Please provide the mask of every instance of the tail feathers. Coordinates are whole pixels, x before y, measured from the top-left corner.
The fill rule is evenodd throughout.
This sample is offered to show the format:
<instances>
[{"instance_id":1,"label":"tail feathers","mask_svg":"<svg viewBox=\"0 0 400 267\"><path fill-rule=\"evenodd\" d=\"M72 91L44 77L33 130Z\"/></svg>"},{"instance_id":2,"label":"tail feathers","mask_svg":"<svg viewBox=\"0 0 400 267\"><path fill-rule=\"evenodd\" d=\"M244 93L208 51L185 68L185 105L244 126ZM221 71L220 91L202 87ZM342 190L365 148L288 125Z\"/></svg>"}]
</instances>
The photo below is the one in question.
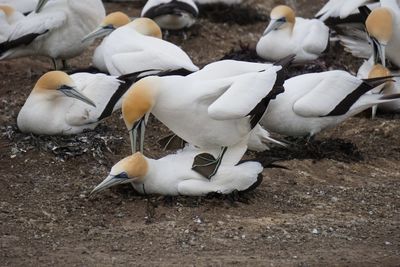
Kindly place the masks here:
<instances>
[{"instance_id":1,"label":"tail feathers","mask_svg":"<svg viewBox=\"0 0 400 267\"><path fill-rule=\"evenodd\" d=\"M389 102L393 100L397 100L400 99L400 94L389 94L391 95L386 95L382 96L379 100L387 102Z\"/></svg>"},{"instance_id":2,"label":"tail feathers","mask_svg":"<svg viewBox=\"0 0 400 267\"><path fill-rule=\"evenodd\" d=\"M265 142L269 142L285 147L287 147L287 144L281 141L279 141L269 136L265 136L264 138L263 136L263 141Z\"/></svg>"},{"instance_id":3,"label":"tail feathers","mask_svg":"<svg viewBox=\"0 0 400 267\"><path fill-rule=\"evenodd\" d=\"M292 54L279 60L274 63L273 64L273 65L278 66L282 66L282 68L287 68L294 60L296 56L295 54Z\"/></svg>"},{"instance_id":4,"label":"tail feathers","mask_svg":"<svg viewBox=\"0 0 400 267\"><path fill-rule=\"evenodd\" d=\"M363 111L376 105L387 103L392 101L399 100L400 98L400 94L383 95L379 94L367 94L365 95L364 95L352 106L350 111L349 112L350 116L356 115L357 114Z\"/></svg>"}]
</instances>

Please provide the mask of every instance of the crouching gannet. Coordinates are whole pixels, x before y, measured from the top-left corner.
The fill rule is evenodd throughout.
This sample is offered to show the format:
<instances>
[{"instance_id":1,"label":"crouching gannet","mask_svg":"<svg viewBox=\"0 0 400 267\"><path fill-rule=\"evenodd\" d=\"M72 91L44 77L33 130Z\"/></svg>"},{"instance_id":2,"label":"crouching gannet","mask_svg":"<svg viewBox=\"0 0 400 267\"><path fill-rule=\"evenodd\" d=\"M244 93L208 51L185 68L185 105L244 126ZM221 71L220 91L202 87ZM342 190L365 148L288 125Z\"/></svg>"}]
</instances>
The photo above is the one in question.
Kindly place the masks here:
<instances>
[{"instance_id":1,"label":"crouching gannet","mask_svg":"<svg viewBox=\"0 0 400 267\"><path fill-rule=\"evenodd\" d=\"M108 176L104 181L94 188L91 194L99 192L116 185L120 184L131 183L135 190L142 194L154 194L170 196L184 195L187 196L203 196L210 193L230 194L234 191L244 191L252 189L261 182L263 168L259 162L248 162L237 164L238 160L233 162L227 163L223 162L214 177L207 179L191 169L192 163L194 159L201 151L190 146L186 146L183 150L160 159L156 160L148 158L139 152L136 153L123 159L113 166ZM227 152L227 157L231 156ZM219 154L216 151L215 155Z\"/></svg>"},{"instance_id":2,"label":"crouching gannet","mask_svg":"<svg viewBox=\"0 0 400 267\"><path fill-rule=\"evenodd\" d=\"M289 136L312 136L327 128L333 127L350 117L353 116L374 105L389 102L400 97L400 95L365 94L368 92L392 79L392 77L386 77L374 79L362 80L355 77L344 71L328 71L328 72L305 74L286 80L284 85L285 92L277 96L276 100L270 102L270 106L262 120L261 124L269 131Z\"/></svg>"},{"instance_id":3,"label":"crouching gannet","mask_svg":"<svg viewBox=\"0 0 400 267\"><path fill-rule=\"evenodd\" d=\"M268 60L277 60L292 54L296 55L294 62L303 62L317 59L327 48L329 44L329 28L321 21L314 19L304 19L299 17L295 17L295 13L290 7L281 5L274 8L271 12L271 20L263 35L257 44L256 49L257 54L261 57Z\"/></svg>"},{"instance_id":4,"label":"crouching gannet","mask_svg":"<svg viewBox=\"0 0 400 267\"><path fill-rule=\"evenodd\" d=\"M231 77L211 80L196 79L195 77L187 76L147 77L134 84L125 95L122 106L123 117L131 136L132 151L136 152L137 131L140 131L140 148L143 152L143 141L145 125L150 112L177 135L189 143L203 149L210 149L221 148L221 153L216 159L212 156L196 158L192 168L210 179L217 170L225 153L229 148L240 147L245 151L247 150L247 141L252 130L257 124L265 112L271 99L283 92L283 67L274 65L262 71L243 74ZM291 57L281 64L285 67L293 58Z\"/></svg>"},{"instance_id":5,"label":"crouching gannet","mask_svg":"<svg viewBox=\"0 0 400 267\"><path fill-rule=\"evenodd\" d=\"M178 30L191 27L195 22L199 12L197 7L193 0L148 0L141 13L141 17L147 17L155 21L162 29L171 30Z\"/></svg>"},{"instance_id":6,"label":"crouching gannet","mask_svg":"<svg viewBox=\"0 0 400 267\"><path fill-rule=\"evenodd\" d=\"M82 42L84 42L105 36L101 44L96 48L94 53L92 62L94 67L103 72L108 72L106 64L104 58L104 45L108 37L105 35L108 35L116 29L125 25L126 25L132 21L125 13L117 11L119 12L114 12L107 15L102 22L99 27L92 32L85 36ZM154 21L145 19L138 19L133 25L136 31L144 35L151 36L157 38L162 39L162 33L160 28Z\"/></svg>"},{"instance_id":7,"label":"crouching gannet","mask_svg":"<svg viewBox=\"0 0 400 267\"><path fill-rule=\"evenodd\" d=\"M79 133L86 129L94 129L98 124L100 120L110 115L115 110L121 108L121 99L123 95L133 82L135 81L136 77L114 77L103 74L77 73L70 76L63 72L57 71L53 71L45 74L39 79L18 115L17 122L19 129L23 132L38 134L53 135L66 135Z\"/></svg>"},{"instance_id":8,"label":"crouching gannet","mask_svg":"<svg viewBox=\"0 0 400 267\"><path fill-rule=\"evenodd\" d=\"M16 10L21 13L26 15L35 10L36 5L37 7L38 1L39 0L0 0L0 5L5 5L13 7Z\"/></svg>"},{"instance_id":9,"label":"crouching gannet","mask_svg":"<svg viewBox=\"0 0 400 267\"><path fill-rule=\"evenodd\" d=\"M193 72L198 70L189 57L181 48L171 43L161 39L161 32L159 38L153 37L155 23L151 19L145 18L138 18L129 23L114 30L109 35L104 41L102 45L102 52L105 64L109 73L117 76L151 69L159 72L164 71L168 71L182 69L188 72ZM97 37L106 31L103 25L84 39Z\"/></svg>"},{"instance_id":10,"label":"crouching gannet","mask_svg":"<svg viewBox=\"0 0 400 267\"><path fill-rule=\"evenodd\" d=\"M100 0L87 0L83 1L63 0L40 0L35 12L33 12L17 23L14 28L8 39L0 44L0 59L13 58L35 55L46 56L52 58L55 68L58 69L57 60L63 60L65 68L65 60L80 55L91 43L89 42L81 43L82 38L93 30L101 21L105 15L104 6Z\"/></svg>"}]
</instances>

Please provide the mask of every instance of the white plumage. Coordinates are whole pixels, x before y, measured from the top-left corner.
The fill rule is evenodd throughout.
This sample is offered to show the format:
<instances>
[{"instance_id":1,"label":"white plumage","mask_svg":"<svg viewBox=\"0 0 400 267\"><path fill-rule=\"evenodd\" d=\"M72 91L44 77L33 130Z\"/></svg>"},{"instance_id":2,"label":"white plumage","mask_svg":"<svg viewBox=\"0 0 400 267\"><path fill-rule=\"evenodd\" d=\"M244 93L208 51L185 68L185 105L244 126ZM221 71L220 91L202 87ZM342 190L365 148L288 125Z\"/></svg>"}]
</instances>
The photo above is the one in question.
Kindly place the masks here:
<instances>
[{"instance_id":1,"label":"white plumage","mask_svg":"<svg viewBox=\"0 0 400 267\"><path fill-rule=\"evenodd\" d=\"M287 80L284 85L285 92L277 96L276 100L271 101L270 106L262 120L261 124L270 131L289 136L312 136L327 128L333 127L350 117L376 104L394 101L382 95L377 95L365 94L379 85L375 83L364 82L344 71L327 71L329 72L316 73L301 75ZM384 84L383 80L378 84Z\"/></svg>"},{"instance_id":2,"label":"white plumage","mask_svg":"<svg viewBox=\"0 0 400 267\"><path fill-rule=\"evenodd\" d=\"M175 45L166 41L157 38L144 35L138 32L135 28L135 20L127 25L119 28L112 32L104 42L103 49L104 60L110 74L115 75L119 75L148 70L164 71L169 70L184 69L191 72L199 70L189 57L182 49Z\"/></svg>"},{"instance_id":3,"label":"white plumage","mask_svg":"<svg viewBox=\"0 0 400 267\"><path fill-rule=\"evenodd\" d=\"M19 21L15 26L7 42L0 44L1 59L19 57L31 55L40 55L47 56L53 59L60 59L65 60L77 56L83 52L91 43L81 43L82 38L93 30L105 16L104 6L100 0L87 0L83 1L61 0L53 0L48 2L44 0L43 3L46 4L40 13L31 13L24 19Z\"/></svg>"},{"instance_id":4,"label":"white plumage","mask_svg":"<svg viewBox=\"0 0 400 267\"><path fill-rule=\"evenodd\" d=\"M187 146L182 150L157 160L146 158L139 152L120 161L112 168L108 177L92 191L92 193L101 191L114 185L130 182L136 191L142 194L154 194L174 196L180 195L191 196L203 196L210 193L215 193L228 194L234 191L244 191L248 189L258 182L258 176L263 171L263 167L257 162L247 162L236 165L240 158L235 157L232 160L228 152L216 175L209 180L190 169L195 156L202 152L202 151L191 146ZM219 151L210 152L206 151L217 156Z\"/></svg>"},{"instance_id":5,"label":"white plumage","mask_svg":"<svg viewBox=\"0 0 400 267\"><path fill-rule=\"evenodd\" d=\"M30 12L34 11L38 3L38 0L0 0L0 5L7 5L12 7L16 10L24 14L30 13Z\"/></svg>"},{"instance_id":6,"label":"white plumage","mask_svg":"<svg viewBox=\"0 0 400 267\"><path fill-rule=\"evenodd\" d=\"M321 21L314 19L304 19L299 17L295 17L292 9L286 6L277 6L271 12L271 21L257 45L256 50L258 55L263 58L269 60L277 60L291 54L296 54L295 62L303 62L317 59L327 48L329 44L329 28Z\"/></svg>"}]
</instances>

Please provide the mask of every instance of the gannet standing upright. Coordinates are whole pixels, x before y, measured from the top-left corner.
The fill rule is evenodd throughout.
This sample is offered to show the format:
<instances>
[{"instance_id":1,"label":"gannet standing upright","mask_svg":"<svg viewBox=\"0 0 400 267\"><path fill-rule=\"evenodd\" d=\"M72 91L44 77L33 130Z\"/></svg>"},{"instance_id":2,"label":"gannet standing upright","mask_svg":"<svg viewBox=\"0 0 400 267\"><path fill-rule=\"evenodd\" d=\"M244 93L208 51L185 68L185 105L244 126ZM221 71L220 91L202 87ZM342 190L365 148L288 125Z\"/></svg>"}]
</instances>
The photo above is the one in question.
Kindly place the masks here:
<instances>
[{"instance_id":1,"label":"gannet standing upright","mask_svg":"<svg viewBox=\"0 0 400 267\"><path fill-rule=\"evenodd\" d=\"M121 12L115 12L108 14L98 28L83 38L83 42L97 38L108 35L116 29L120 27L124 26L131 22L131 20L125 13ZM135 30L145 35L150 36L157 38L162 39L162 33L160 28L154 21L150 20L145 20L145 23L134 23ZM104 58L104 53L103 51L105 42L108 37L106 36L103 40L101 44L96 48L93 57L93 66L103 72L108 72L107 67Z\"/></svg>"},{"instance_id":2,"label":"gannet standing upright","mask_svg":"<svg viewBox=\"0 0 400 267\"><path fill-rule=\"evenodd\" d=\"M296 55L294 62L303 62L317 59L327 48L329 44L329 28L321 21L314 19L304 19L299 17L295 17L294 11L288 6L281 5L274 8L271 12L271 20L263 35L257 44L256 49L258 55L265 59L274 61L292 54Z\"/></svg>"},{"instance_id":3,"label":"gannet standing upright","mask_svg":"<svg viewBox=\"0 0 400 267\"><path fill-rule=\"evenodd\" d=\"M191 27L195 22L199 12L197 7L193 0L148 0L141 13L141 17L147 17L155 21L162 29L171 30L178 30Z\"/></svg>"},{"instance_id":4,"label":"gannet standing upright","mask_svg":"<svg viewBox=\"0 0 400 267\"><path fill-rule=\"evenodd\" d=\"M254 189L261 181L263 168L259 162L246 162L238 164L238 162L243 153L239 154L239 159L236 157L227 161L231 156L228 152L216 175L210 179L205 178L191 169L192 163L196 156L202 151L191 146L187 146L182 150L174 154L169 155L157 160L151 159L138 152L123 159L113 166L108 176L104 181L94 188L91 194L99 192L116 185L120 184L131 183L135 190L142 194L153 194L173 196L181 195L190 196L203 196L210 193L230 194L234 191L245 191ZM213 153L216 157L219 151Z\"/></svg>"},{"instance_id":5,"label":"gannet standing upright","mask_svg":"<svg viewBox=\"0 0 400 267\"><path fill-rule=\"evenodd\" d=\"M122 110L125 123L131 135L132 151L136 152L137 133L140 132L140 150L143 151L144 131L147 119L150 113L154 115L177 135L189 143L206 150L210 149L221 148L221 152L217 159L209 155L198 155L193 165L193 169L209 178L215 174L226 151L230 149L242 149L244 154L247 149L247 142L252 129L258 124L266 110L270 101L283 91L282 87L284 80L282 66L271 66L264 70L220 79L206 80L188 76L147 77L134 84L127 93L123 101ZM281 65L285 66L294 58L290 58Z\"/></svg>"},{"instance_id":6,"label":"gannet standing upright","mask_svg":"<svg viewBox=\"0 0 400 267\"><path fill-rule=\"evenodd\" d=\"M333 127L350 117L355 115L360 112L377 104L386 103L400 98L400 95L366 94L368 92L390 80L393 77L386 77L368 80L362 80L355 77L344 71L337 70L318 73L313 73L297 76L287 80L284 85L286 91L278 96L275 100L271 101L270 106L262 120L261 124L269 131L289 136L307 136L311 137L324 129Z\"/></svg>"},{"instance_id":7,"label":"gannet standing upright","mask_svg":"<svg viewBox=\"0 0 400 267\"><path fill-rule=\"evenodd\" d=\"M91 43L89 42L81 43L82 38L93 30L101 22L105 15L105 10L101 0L87 0L83 1L61 0L40 0L37 7L36 12L33 12L24 19L19 21L15 26L10 36L7 41L0 43L0 59L13 58L34 55L40 55L52 58L56 69L57 67L56 60L64 60L77 56L83 52Z\"/></svg>"},{"instance_id":8,"label":"gannet standing upright","mask_svg":"<svg viewBox=\"0 0 400 267\"><path fill-rule=\"evenodd\" d=\"M143 71L152 70L156 72L168 71L182 69L187 72L193 72L198 70L189 57L181 48L171 43L155 37L143 34L140 29L145 30L151 28L148 26L156 24L151 19L145 18L138 18L127 24L114 30L103 43L102 48L105 63L109 73L116 76ZM96 37L96 31L91 34ZM101 28L97 31L104 31Z\"/></svg>"}]
</instances>

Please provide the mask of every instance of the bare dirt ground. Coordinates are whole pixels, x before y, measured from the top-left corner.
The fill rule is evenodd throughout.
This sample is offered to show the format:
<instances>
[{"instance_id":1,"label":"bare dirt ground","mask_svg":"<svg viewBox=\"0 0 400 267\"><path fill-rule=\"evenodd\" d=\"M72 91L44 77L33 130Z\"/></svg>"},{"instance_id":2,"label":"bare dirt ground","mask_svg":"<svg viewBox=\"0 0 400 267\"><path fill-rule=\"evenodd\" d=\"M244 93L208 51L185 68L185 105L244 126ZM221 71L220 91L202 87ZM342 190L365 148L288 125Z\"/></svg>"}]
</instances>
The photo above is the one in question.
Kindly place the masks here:
<instances>
[{"instance_id":1,"label":"bare dirt ground","mask_svg":"<svg viewBox=\"0 0 400 267\"><path fill-rule=\"evenodd\" d=\"M106 120L96 131L73 137L40 137L19 133L16 129L16 118L19 110L39 76L51 68L50 60L29 58L0 62L0 114L1 128L0 151L0 266L74 266L147 265L220 266L225 265L260 266L400 266L400 123L399 116L387 115L371 120L364 116L353 118L336 128L318 136L319 147L310 149L302 142L295 140L296 145L287 150L276 148L257 156L268 158L272 156L285 158L279 163L289 169L265 169L263 183L254 192L243 197L167 198L137 196L127 187L107 191L92 198L87 198L91 189L103 179L115 162L130 153L128 138L119 113ZM267 22L256 22L246 25L211 22L209 18L201 18L195 28L187 32L187 41L180 35L173 35L168 38L183 47L198 65L202 65L220 58L241 43L254 45ZM353 59L336 47L322 62L325 69L340 66L353 72L361 61ZM155 142L167 130L153 119L147 140L147 156L159 157L161 153ZM299 15L312 16L322 5L321 1L287 1L299 10ZM280 1L254 0L249 2L262 13L268 14L271 7ZM127 4L107 4L108 11L124 10L131 15L139 15L139 9ZM72 62L73 67L84 67L90 64L91 50Z\"/></svg>"}]
</instances>

